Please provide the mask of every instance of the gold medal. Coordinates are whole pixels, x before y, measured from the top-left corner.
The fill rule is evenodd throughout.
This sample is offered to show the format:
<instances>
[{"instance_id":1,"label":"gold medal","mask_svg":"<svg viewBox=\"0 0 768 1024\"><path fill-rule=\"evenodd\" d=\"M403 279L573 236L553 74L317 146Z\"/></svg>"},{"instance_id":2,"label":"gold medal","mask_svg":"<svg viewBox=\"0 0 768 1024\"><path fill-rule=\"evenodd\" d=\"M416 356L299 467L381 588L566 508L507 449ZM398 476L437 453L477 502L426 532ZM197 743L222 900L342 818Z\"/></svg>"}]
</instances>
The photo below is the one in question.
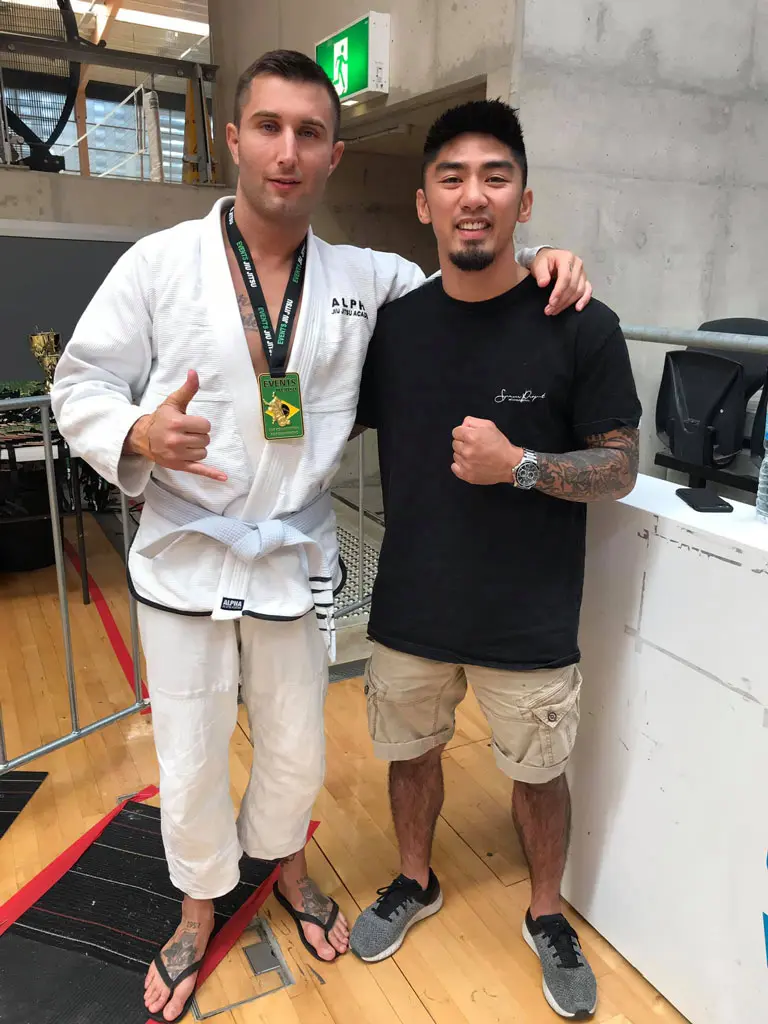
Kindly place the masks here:
<instances>
[{"instance_id":1,"label":"gold medal","mask_svg":"<svg viewBox=\"0 0 768 1024\"><path fill-rule=\"evenodd\" d=\"M269 374L261 374L258 379L262 406L262 415L266 440L294 439L303 437L304 430L299 375L295 373L287 373L276 378Z\"/></svg>"}]
</instances>

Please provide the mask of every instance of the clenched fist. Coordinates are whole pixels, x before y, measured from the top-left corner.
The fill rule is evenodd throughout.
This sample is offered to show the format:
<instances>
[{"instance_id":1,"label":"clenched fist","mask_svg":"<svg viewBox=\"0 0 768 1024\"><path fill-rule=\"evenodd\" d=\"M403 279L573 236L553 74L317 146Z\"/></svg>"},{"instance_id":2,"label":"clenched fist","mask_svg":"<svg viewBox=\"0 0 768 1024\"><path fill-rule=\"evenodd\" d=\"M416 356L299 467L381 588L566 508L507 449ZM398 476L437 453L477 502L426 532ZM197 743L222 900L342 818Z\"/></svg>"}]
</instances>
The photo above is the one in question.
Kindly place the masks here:
<instances>
[{"instance_id":1,"label":"clenched fist","mask_svg":"<svg viewBox=\"0 0 768 1024\"><path fill-rule=\"evenodd\" d=\"M163 467L209 478L221 482L228 478L224 472L202 464L207 454L211 425L205 418L186 414L187 406L199 389L199 379L196 371L189 370L186 382L159 405L154 413L141 417L134 425L127 438L125 448L126 452L143 456Z\"/></svg>"},{"instance_id":2,"label":"clenched fist","mask_svg":"<svg viewBox=\"0 0 768 1024\"><path fill-rule=\"evenodd\" d=\"M523 450L513 445L492 421L466 417L461 425L453 430L453 459L452 470L459 479L472 484L487 485L512 482L512 471L523 458Z\"/></svg>"}]
</instances>

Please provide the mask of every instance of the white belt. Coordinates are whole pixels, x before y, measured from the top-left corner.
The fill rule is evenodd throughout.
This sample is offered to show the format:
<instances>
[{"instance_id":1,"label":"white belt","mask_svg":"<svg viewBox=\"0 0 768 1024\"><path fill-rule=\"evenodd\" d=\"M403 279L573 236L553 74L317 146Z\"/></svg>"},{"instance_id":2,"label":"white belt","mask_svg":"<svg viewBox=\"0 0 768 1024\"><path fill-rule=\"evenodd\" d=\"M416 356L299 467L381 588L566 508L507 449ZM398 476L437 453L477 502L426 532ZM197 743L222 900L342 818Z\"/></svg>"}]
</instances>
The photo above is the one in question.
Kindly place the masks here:
<instances>
[{"instance_id":1,"label":"white belt","mask_svg":"<svg viewBox=\"0 0 768 1024\"><path fill-rule=\"evenodd\" d=\"M325 633L330 657L335 658L335 638L333 580L321 545L308 534L320 527L332 513L332 503L329 491L323 492L303 509L282 518L253 523L213 513L178 496L151 478L144 492L145 502L161 517L175 524L175 528L140 549L138 554L151 558L161 554L173 541L186 534L197 533L216 541L232 552L235 558L249 568L261 558L281 548L299 547L307 574L320 630ZM219 608L213 609L212 618L231 618L243 611L245 593L222 597Z\"/></svg>"}]
</instances>

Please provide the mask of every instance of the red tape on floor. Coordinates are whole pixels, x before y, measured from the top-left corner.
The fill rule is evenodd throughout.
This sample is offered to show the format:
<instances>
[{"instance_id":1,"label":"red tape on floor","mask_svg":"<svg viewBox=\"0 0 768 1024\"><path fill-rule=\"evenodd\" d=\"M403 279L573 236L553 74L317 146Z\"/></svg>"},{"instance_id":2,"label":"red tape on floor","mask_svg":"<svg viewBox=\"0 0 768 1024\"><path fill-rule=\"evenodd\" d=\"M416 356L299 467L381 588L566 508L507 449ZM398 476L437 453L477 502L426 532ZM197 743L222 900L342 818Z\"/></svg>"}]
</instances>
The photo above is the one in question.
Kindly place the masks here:
<instances>
[{"instance_id":1,"label":"red tape on floor","mask_svg":"<svg viewBox=\"0 0 768 1024\"><path fill-rule=\"evenodd\" d=\"M93 577L88 572L88 583L90 592L110 643L126 678L132 689L134 685L134 667L132 657L127 647L107 601ZM76 548L64 537L64 547L68 558L77 572L81 573L81 565ZM142 695L144 699L148 699L148 692L145 684L142 680ZM141 714L147 714L152 710L148 707L141 711Z\"/></svg>"},{"instance_id":2,"label":"red tape on floor","mask_svg":"<svg viewBox=\"0 0 768 1024\"><path fill-rule=\"evenodd\" d=\"M120 803L86 833L77 840L5 903L0 908L0 936L73 866L86 850L101 834L110 822L123 810L130 800L141 801L149 799L158 793L157 787L153 785L144 789L135 796L131 797Z\"/></svg>"},{"instance_id":3,"label":"red tape on floor","mask_svg":"<svg viewBox=\"0 0 768 1024\"><path fill-rule=\"evenodd\" d=\"M120 803L86 833L77 840L4 904L0 908L0 936L69 870L111 822L131 800L139 802L152 798L158 793L157 787L152 785ZM232 916L210 942L198 975L196 988L199 989L233 947L270 894L280 872L279 864L266 880L261 884ZM311 839L320 823L312 820L307 837L307 843ZM145 1024L154 1024L149 1018Z\"/></svg>"}]
</instances>

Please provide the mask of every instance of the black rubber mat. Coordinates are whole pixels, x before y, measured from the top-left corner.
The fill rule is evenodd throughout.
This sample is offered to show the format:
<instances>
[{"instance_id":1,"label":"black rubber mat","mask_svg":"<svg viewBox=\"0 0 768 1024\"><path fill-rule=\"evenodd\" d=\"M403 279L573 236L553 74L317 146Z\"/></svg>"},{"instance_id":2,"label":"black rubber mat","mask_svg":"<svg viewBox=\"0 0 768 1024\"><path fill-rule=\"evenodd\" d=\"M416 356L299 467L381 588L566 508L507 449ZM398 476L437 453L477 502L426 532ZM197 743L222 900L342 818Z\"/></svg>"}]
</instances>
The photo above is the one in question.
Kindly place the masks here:
<instances>
[{"instance_id":1,"label":"black rubber mat","mask_svg":"<svg viewBox=\"0 0 768 1024\"><path fill-rule=\"evenodd\" d=\"M142 1007L144 982L141 975L71 950L49 946L19 935L7 933L0 940L0 1020L5 1024L145 1024L147 1013Z\"/></svg>"},{"instance_id":2,"label":"black rubber mat","mask_svg":"<svg viewBox=\"0 0 768 1024\"><path fill-rule=\"evenodd\" d=\"M149 963L178 925L182 895L170 882L161 839L159 810L141 803L129 803L64 875L0 937L0 1021L9 1024L144 1024L147 1015L142 1006L143 978ZM215 934L273 870L276 864L244 858L241 862L241 882L233 892L215 901Z\"/></svg>"},{"instance_id":3,"label":"black rubber mat","mask_svg":"<svg viewBox=\"0 0 768 1024\"><path fill-rule=\"evenodd\" d=\"M46 772L11 771L0 777L0 838L5 834L15 819L21 812L47 776Z\"/></svg>"}]
</instances>

